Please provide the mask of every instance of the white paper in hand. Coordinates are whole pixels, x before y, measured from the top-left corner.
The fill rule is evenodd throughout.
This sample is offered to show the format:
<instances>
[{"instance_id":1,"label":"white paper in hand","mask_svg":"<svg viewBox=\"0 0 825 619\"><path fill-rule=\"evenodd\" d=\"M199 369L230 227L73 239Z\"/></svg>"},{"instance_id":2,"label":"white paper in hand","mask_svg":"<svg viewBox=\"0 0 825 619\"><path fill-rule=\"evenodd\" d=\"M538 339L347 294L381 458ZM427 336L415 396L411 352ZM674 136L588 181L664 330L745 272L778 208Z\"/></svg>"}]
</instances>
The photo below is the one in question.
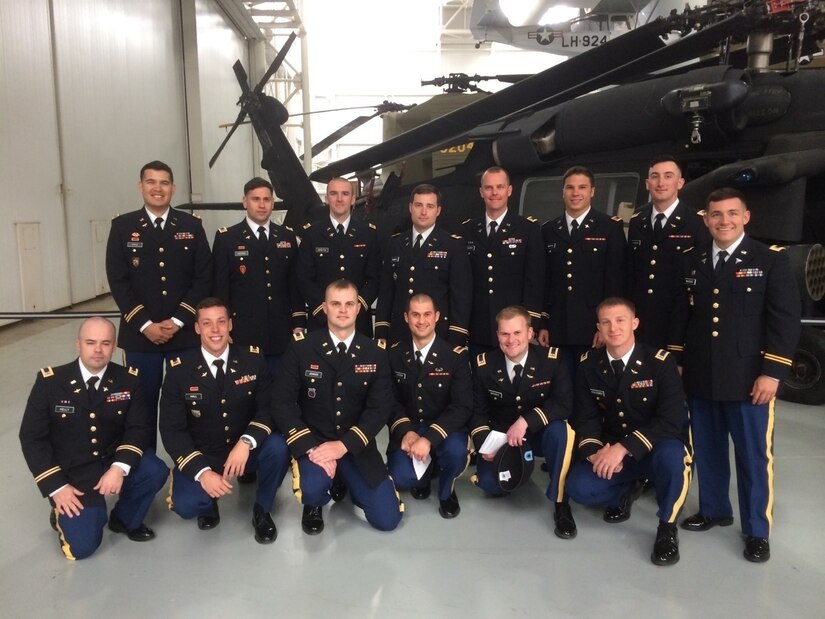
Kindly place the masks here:
<instances>
[{"instance_id":1,"label":"white paper in hand","mask_svg":"<svg viewBox=\"0 0 825 619\"><path fill-rule=\"evenodd\" d=\"M425 460L421 461L413 457L412 460L414 469L417 479L421 479L424 474L429 466L432 460L431 456L428 454Z\"/></svg>"},{"instance_id":2,"label":"white paper in hand","mask_svg":"<svg viewBox=\"0 0 825 619\"><path fill-rule=\"evenodd\" d=\"M480 448L478 453L491 455L496 453L501 447L507 443L507 434L497 431L491 431Z\"/></svg>"}]
</instances>

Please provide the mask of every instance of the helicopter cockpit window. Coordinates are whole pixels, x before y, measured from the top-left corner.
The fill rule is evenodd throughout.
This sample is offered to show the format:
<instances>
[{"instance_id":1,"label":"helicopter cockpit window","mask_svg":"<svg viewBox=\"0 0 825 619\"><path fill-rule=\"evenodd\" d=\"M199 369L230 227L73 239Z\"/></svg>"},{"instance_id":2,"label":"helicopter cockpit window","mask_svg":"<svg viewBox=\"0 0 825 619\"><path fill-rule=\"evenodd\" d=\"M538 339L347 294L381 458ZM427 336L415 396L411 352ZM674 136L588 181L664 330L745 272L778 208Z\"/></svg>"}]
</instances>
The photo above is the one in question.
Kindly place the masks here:
<instances>
[{"instance_id":1,"label":"helicopter cockpit window","mask_svg":"<svg viewBox=\"0 0 825 619\"><path fill-rule=\"evenodd\" d=\"M541 223L560 216L564 211L562 192L563 183L561 176L540 178L531 178L524 181L521 197L520 211L523 216L535 216ZM640 180L639 175L634 173L624 173L620 174L596 174L596 190L591 206L610 215L623 215L619 208L621 203L635 204Z\"/></svg>"}]
</instances>

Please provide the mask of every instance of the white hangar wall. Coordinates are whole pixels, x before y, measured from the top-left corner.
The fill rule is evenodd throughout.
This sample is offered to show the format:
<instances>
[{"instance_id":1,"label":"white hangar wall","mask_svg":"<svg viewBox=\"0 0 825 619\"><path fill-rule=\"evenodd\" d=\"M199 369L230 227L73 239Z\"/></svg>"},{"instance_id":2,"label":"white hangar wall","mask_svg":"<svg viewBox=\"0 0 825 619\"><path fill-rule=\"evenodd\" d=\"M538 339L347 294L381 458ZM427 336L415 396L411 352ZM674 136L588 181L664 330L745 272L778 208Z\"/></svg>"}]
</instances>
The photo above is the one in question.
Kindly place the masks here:
<instances>
[{"instance_id":1,"label":"white hangar wall","mask_svg":"<svg viewBox=\"0 0 825 619\"><path fill-rule=\"evenodd\" d=\"M254 172L251 129L241 127L211 173L206 162L225 133L216 125L234 120L239 90L230 66L238 57L247 65L247 42L232 27L213 0L4 0L0 5L0 183L4 188L0 198L0 312L48 311L92 298L107 291L104 264L105 245L112 216L141 206L137 185L140 166L151 159L162 159L174 169L177 191L173 204L189 202L191 195L202 201L238 201L242 185ZM216 227L238 219L238 214L207 213L203 220L211 237Z\"/></svg>"}]
</instances>

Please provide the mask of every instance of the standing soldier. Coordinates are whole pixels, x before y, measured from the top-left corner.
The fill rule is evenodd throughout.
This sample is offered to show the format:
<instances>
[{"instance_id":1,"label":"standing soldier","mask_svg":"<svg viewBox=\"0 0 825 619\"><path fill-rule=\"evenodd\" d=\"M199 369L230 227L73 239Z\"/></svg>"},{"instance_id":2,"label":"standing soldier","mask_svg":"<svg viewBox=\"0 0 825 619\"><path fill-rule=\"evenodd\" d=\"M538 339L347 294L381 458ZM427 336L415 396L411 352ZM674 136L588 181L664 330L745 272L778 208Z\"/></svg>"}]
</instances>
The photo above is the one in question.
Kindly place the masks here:
<instances>
[{"instance_id":1,"label":"standing soldier","mask_svg":"<svg viewBox=\"0 0 825 619\"><path fill-rule=\"evenodd\" d=\"M410 230L393 235L390 239L383 260L375 327L375 335L380 344L393 343L407 337L407 328L403 316L409 298L419 292L428 294L442 311L436 330L437 334L454 345L466 345L471 299L470 265L460 236L449 234L437 225L437 219L441 212L441 196L439 190L431 185L421 184L413 189L409 204L412 226Z\"/></svg>"},{"instance_id":2,"label":"standing soldier","mask_svg":"<svg viewBox=\"0 0 825 619\"><path fill-rule=\"evenodd\" d=\"M308 329L325 329L327 324L323 311L324 292L328 283L343 278L351 281L358 287L361 306L357 321L357 330L372 339L373 334L371 308L377 296L380 273L379 242L374 224L352 220L351 211L355 199L350 182L342 178L334 178L327 183L326 200L329 210L329 218L324 221L305 225L299 251L298 274L298 284L309 311Z\"/></svg>"},{"instance_id":3,"label":"standing soldier","mask_svg":"<svg viewBox=\"0 0 825 619\"><path fill-rule=\"evenodd\" d=\"M197 337L192 328L197 303L210 293L212 263L208 241L199 219L187 213L169 208L175 187L171 168L163 162L153 161L141 167L139 187L144 201L144 208L117 217L113 220L107 245L106 268L111 292L121 314L118 345L125 353L127 364L139 370L152 425L150 446L156 446L158 398L162 381L164 360L176 355L181 350L197 346Z\"/></svg>"},{"instance_id":4,"label":"standing soldier","mask_svg":"<svg viewBox=\"0 0 825 619\"><path fill-rule=\"evenodd\" d=\"M629 253L628 288L640 323L635 335L638 340L656 348L664 348L668 342L670 319L682 285L682 252L706 240L709 234L702 222L702 212L695 213L679 200L678 193L684 184L680 165L670 156L661 156L651 161L646 186L652 200L635 213L630 220L628 238Z\"/></svg>"},{"instance_id":5,"label":"standing soldier","mask_svg":"<svg viewBox=\"0 0 825 619\"><path fill-rule=\"evenodd\" d=\"M501 167L490 167L481 176L480 194L485 203L485 217L464 221L462 229L471 263L473 286L473 301L470 322L469 347L471 356L497 348L496 314L506 306L520 305L526 308L534 321L540 320L542 294L544 283L544 259L540 229L534 218L524 218L507 206L513 190L507 172Z\"/></svg>"},{"instance_id":6,"label":"standing soldier","mask_svg":"<svg viewBox=\"0 0 825 619\"><path fill-rule=\"evenodd\" d=\"M233 328L231 336L234 343L244 346L256 346L261 348L273 373L277 371L278 361L290 339L292 331L302 330L306 323L306 310L297 285L296 268L298 257L298 244L293 230L270 221L273 205L273 186L264 179L255 177L244 185L243 204L247 214L245 220L229 228L219 228L213 245L214 261L214 279L213 294L228 304L231 312Z\"/></svg>"},{"instance_id":7,"label":"standing soldier","mask_svg":"<svg viewBox=\"0 0 825 619\"><path fill-rule=\"evenodd\" d=\"M674 351L683 353L683 378L691 414L700 499L699 512L681 522L684 530L705 531L716 525L729 526L733 521L730 499L729 434L734 446L741 526L746 539L744 557L751 562L764 562L770 558L769 536L773 519L773 443L775 395L780 381L788 375L799 336L801 303L787 256L781 247L768 247L750 238L743 229L751 217L742 194L733 188L721 188L708 195L704 221L714 242L688 250L684 284L686 293L674 316Z\"/></svg>"}]
</instances>

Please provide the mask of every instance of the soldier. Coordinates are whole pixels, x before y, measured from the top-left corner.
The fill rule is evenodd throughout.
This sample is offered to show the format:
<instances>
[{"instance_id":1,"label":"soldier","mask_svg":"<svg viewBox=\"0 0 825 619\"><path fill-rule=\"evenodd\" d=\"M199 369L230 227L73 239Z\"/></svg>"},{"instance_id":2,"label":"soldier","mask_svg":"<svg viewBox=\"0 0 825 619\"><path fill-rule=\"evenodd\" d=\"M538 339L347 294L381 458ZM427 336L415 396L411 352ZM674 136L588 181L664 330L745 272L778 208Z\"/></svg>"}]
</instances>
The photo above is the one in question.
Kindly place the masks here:
<instances>
[{"instance_id":1,"label":"soldier","mask_svg":"<svg viewBox=\"0 0 825 619\"><path fill-rule=\"evenodd\" d=\"M716 525L729 526L733 521L729 492L730 476L728 436L732 439L736 456L737 482L742 531L746 537L744 557L751 562L764 562L770 558L769 536L772 524L774 403L779 382L788 375L799 336L801 306L796 283L782 247L767 247L751 238L743 231L751 216L742 194L733 188L721 188L708 195L704 221L714 242L688 250L684 284L686 293L673 318L675 338L671 349L683 353L683 380L690 410L700 497L699 512L681 522L684 530L705 531Z\"/></svg>"},{"instance_id":2,"label":"soldier","mask_svg":"<svg viewBox=\"0 0 825 619\"><path fill-rule=\"evenodd\" d=\"M348 280L338 280L326 286L324 308L328 323L328 330L294 335L294 342L286 351L274 391L273 406L278 427L284 429L293 458L294 491L298 500L303 504L302 529L308 535L320 534L324 527L322 507L330 501L333 482L337 475L350 493L354 504L364 510L368 522L376 529L387 531L395 529L401 520L403 508L375 441L376 435L388 421L392 396L389 365L385 353L371 340L354 329L360 306L356 287Z\"/></svg>"},{"instance_id":3,"label":"soldier","mask_svg":"<svg viewBox=\"0 0 825 619\"><path fill-rule=\"evenodd\" d=\"M25 459L43 496L48 497L53 509L50 516L52 526L58 533L61 550L69 560L87 558L99 547L107 518L106 495L120 495L108 519L109 530L127 535L132 541L148 541L156 536L143 522L155 495L167 479L168 469L151 448L149 412L135 368L128 369L110 361L115 347L115 326L106 318L94 317L81 322L76 343L79 359L65 365L41 370L31 391L22 420L19 437Z\"/></svg>"},{"instance_id":4,"label":"soldier","mask_svg":"<svg viewBox=\"0 0 825 619\"><path fill-rule=\"evenodd\" d=\"M580 356L591 346L600 345L598 332L593 331L596 318L595 307L606 297L624 295L625 282L626 246L621 217L611 217L592 208L591 201L595 193L594 176L590 170L582 166L573 166L566 171L563 178L563 197L566 213L544 224L542 230L546 256L546 281L544 297L544 324L539 333L539 343L546 346L552 344L561 348L564 361L573 377Z\"/></svg>"},{"instance_id":5,"label":"soldier","mask_svg":"<svg viewBox=\"0 0 825 619\"><path fill-rule=\"evenodd\" d=\"M273 373L277 371L278 361L290 339L291 331L302 330L306 325L306 309L297 284L298 243L293 230L270 221L273 205L273 186L264 179L257 177L247 182L244 188L243 204L247 214L245 220L229 228L220 228L216 234L213 247L214 261L214 296L227 302L231 311L233 330L231 336L234 343L245 347L254 346L261 348Z\"/></svg>"},{"instance_id":6,"label":"soldier","mask_svg":"<svg viewBox=\"0 0 825 619\"><path fill-rule=\"evenodd\" d=\"M540 228L534 218L525 218L508 208L508 200L513 191L507 172L501 167L491 167L481 175L480 194L485 203L485 217L477 219L470 219L462 223L462 234L465 239L472 269L473 297L469 339L471 357L497 348L496 315L505 306L520 305L526 308L532 318L538 321L541 316L541 299L544 283L544 262Z\"/></svg>"},{"instance_id":7,"label":"soldier","mask_svg":"<svg viewBox=\"0 0 825 619\"><path fill-rule=\"evenodd\" d=\"M211 287L212 265L209 245L200 220L185 212L171 209L170 204L175 188L172 170L163 162L153 161L141 167L139 187L144 201L144 208L113 218L107 246L106 269L111 292L121 314L118 346L125 351L127 364L139 370L152 425L150 446L155 447L157 438L157 405L163 374L164 360L177 355L179 351L196 346L197 338L191 327L195 317L195 304L208 294Z\"/></svg>"},{"instance_id":8,"label":"soldier","mask_svg":"<svg viewBox=\"0 0 825 619\"><path fill-rule=\"evenodd\" d=\"M378 299L375 328L375 335L381 344L394 343L406 337L406 328L403 317L408 299L417 292L429 294L442 312L436 330L437 334L454 345L466 345L471 299L470 265L460 236L448 234L435 223L441 211L441 194L433 185L418 185L412 190L409 207L413 227L408 231L395 234L390 239L384 257Z\"/></svg>"},{"instance_id":9,"label":"soldier","mask_svg":"<svg viewBox=\"0 0 825 619\"><path fill-rule=\"evenodd\" d=\"M362 306L357 318L357 330L372 339L373 334L371 308L377 296L381 265L377 233L374 224L352 220L351 210L355 200L350 182L342 178L334 178L327 183L326 200L329 210L329 218L314 224L307 224L304 228L299 252L298 279L300 290L310 312L308 329L326 329L327 322L322 310L326 285L342 277L351 281L359 288L359 301Z\"/></svg>"},{"instance_id":10,"label":"soldier","mask_svg":"<svg viewBox=\"0 0 825 619\"><path fill-rule=\"evenodd\" d=\"M160 406L160 431L165 448L175 462L168 502L170 509L185 519L196 517L199 530L216 528L220 521L218 499L232 493L231 477L241 476L250 471L257 471L257 489L252 515L255 540L262 544L274 542L278 532L270 515L277 490L286 474L289 457L284 439L277 431L271 419L271 378L266 360L255 345L245 348L228 342L232 323L227 305L218 298L207 298L198 303L195 327L201 343L200 348L173 359L163 384Z\"/></svg>"},{"instance_id":11,"label":"soldier","mask_svg":"<svg viewBox=\"0 0 825 619\"><path fill-rule=\"evenodd\" d=\"M398 488L410 488L414 499L426 499L430 493L433 466L439 467L439 514L447 519L456 517L461 510L455 490L455 482L467 467L469 454L466 426L472 411L472 380L466 348L458 346L453 348L434 333L440 315L431 297L425 294L417 294L410 298L404 316L412 337L393 345L388 354L393 377L393 394L400 404L390 424L390 442L388 448L388 469ZM413 461L423 468L430 458L434 462L418 477Z\"/></svg>"},{"instance_id":12,"label":"soldier","mask_svg":"<svg viewBox=\"0 0 825 619\"><path fill-rule=\"evenodd\" d=\"M567 493L577 502L590 505L607 505L603 519L609 523L625 522L630 516L632 502L639 495L642 479L653 479L656 490L659 523L651 558L655 565L673 565L679 560L679 551L676 519L684 503L689 486L691 457L688 430L688 415L680 377L675 362L667 351L653 349L635 340L634 332L639 324L631 301L611 296L597 307L597 327L605 345L605 350L592 350L584 354L577 376L575 391L576 411L572 421L576 432L579 460L572 468L567 481Z\"/></svg>"},{"instance_id":13,"label":"soldier","mask_svg":"<svg viewBox=\"0 0 825 619\"><path fill-rule=\"evenodd\" d=\"M661 156L651 161L646 186L652 201L638 210L630 220L628 238L629 251L628 286L640 323L635 335L638 340L656 348L663 348L667 345L671 315L682 284L682 252L708 239L707 230L702 222L702 212L695 213L679 200L678 193L684 184L680 166L671 156Z\"/></svg>"},{"instance_id":14,"label":"soldier","mask_svg":"<svg viewBox=\"0 0 825 619\"><path fill-rule=\"evenodd\" d=\"M545 458L550 478L546 493L547 498L554 502L555 536L564 539L573 539L578 531L565 493L565 482L574 446L574 433L567 421L572 411L573 390L565 367L558 362L558 348L546 348L529 344L534 335L528 311L521 306L503 308L497 315L499 350L479 354L474 362L474 411L469 425L476 452L480 450L491 430L506 433L508 445L517 446L526 441L534 453ZM496 454L481 454L477 461L477 473L471 480L489 495L500 496L505 494L498 484L493 463Z\"/></svg>"}]
</instances>

